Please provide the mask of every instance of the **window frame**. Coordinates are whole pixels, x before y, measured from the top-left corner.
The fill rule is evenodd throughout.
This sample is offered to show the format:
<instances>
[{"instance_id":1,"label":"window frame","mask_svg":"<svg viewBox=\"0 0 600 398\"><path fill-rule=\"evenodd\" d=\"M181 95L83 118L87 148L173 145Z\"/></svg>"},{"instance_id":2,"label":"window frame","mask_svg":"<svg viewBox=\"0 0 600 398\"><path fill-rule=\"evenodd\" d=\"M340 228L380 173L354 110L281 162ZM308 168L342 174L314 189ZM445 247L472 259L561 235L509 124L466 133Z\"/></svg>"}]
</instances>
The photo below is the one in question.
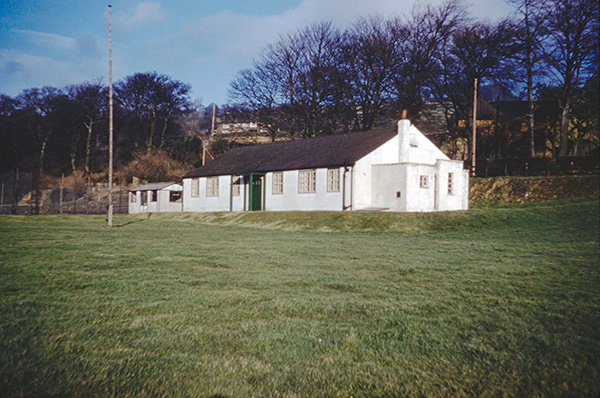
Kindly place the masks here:
<instances>
[{"instance_id":1,"label":"window frame","mask_svg":"<svg viewBox=\"0 0 600 398\"><path fill-rule=\"evenodd\" d=\"M137 203L137 191L130 192L131 196L130 194L130 203Z\"/></svg>"},{"instance_id":2,"label":"window frame","mask_svg":"<svg viewBox=\"0 0 600 398\"><path fill-rule=\"evenodd\" d=\"M242 177L240 176L233 176L232 179L232 196L241 196L241 181Z\"/></svg>"},{"instance_id":3,"label":"window frame","mask_svg":"<svg viewBox=\"0 0 600 398\"><path fill-rule=\"evenodd\" d=\"M453 195L454 193L454 180L454 174L453 172L449 172L448 175L448 186L447 184L448 191L448 195Z\"/></svg>"},{"instance_id":4,"label":"window frame","mask_svg":"<svg viewBox=\"0 0 600 398\"><path fill-rule=\"evenodd\" d=\"M275 195L279 195L283 194L283 172L273 172L272 175L272 194Z\"/></svg>"},{"instance_id":5,"label":"window frame","mask_svg":"<svg viewBox=\"0 0 600 398\"><path fill-rule=\"evenodd\" d=\"M206 197L218 197L219 195L219 178L218 176L214 177L215 176L211 177L207 177L206 180Z\"/></svg>"},{"instance_id":6,"label":"window frame","mask_svg":"<svg viewBox=\"0 0 600 398\"><path fill-rule=\"evenodd\" d=\"M308 169L304 170L299 170L298 175L298 193L303 194L307 194L316 193L316 169Z\"/></svg>"},{"instance_id":7,"label":"window frame","mask_svg":"<svg viewBox=\"0 0 600 398\"><path fill-rule=\"evenodd\" d=\"M199 182L200 178L192 178L191 181L191 190L190 194L192 198L198 198L199 196Z\"/></svg>"},{"instance_id":8,"label":"window frame","mask_svg":"<svg viewBox=\"0 0 600 398\"><path fill-rule=\"evenodd\" d=\"M183 199L183 192L181 191L169 191L169 202L172 203L181 203ZM174 196L177 196L174 194L179 194L177 199L173 200Z\"/></svg>"},{"instance_id":9,"label":"window frame","mask_svg":"<svg viewBox=\"0 0 600 398\"><path fill-rule=\"evenodd\" d=\"M430 187L429 182L429 175L420 175L419 178L419 187L422 188L427 189Z\"/></svg>"},{"instance_id":10,"label":"window frame","mask_svg":"<svg viewBox=\"0 0 600 398\"><path fill-rule=\"evenodd\" d=\"M340 192L340 177L341 173L339 168L328 168L327 171L327 192Z\"/></svg>"}]
</instances>

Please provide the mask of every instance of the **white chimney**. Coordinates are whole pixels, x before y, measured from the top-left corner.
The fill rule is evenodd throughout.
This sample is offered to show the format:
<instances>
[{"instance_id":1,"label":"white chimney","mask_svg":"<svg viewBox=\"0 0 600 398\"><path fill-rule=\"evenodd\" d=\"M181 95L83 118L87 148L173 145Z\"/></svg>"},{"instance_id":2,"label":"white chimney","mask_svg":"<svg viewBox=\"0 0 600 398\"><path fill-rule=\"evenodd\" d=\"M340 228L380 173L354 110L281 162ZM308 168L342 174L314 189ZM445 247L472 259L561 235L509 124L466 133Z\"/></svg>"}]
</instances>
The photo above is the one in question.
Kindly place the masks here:
<instances>
[{"instance_id":1,"label":"white chimney","mask_svg":"<svg viewBox=\"0 0 600 398\"><path fill-rule=\"evenodd\" d=\"M405 118L398 121L398 128L399 150L399 156L398 163L409 162L410 140L409 135L410 125L410 121Z\"/></svg>"}]
</instances>

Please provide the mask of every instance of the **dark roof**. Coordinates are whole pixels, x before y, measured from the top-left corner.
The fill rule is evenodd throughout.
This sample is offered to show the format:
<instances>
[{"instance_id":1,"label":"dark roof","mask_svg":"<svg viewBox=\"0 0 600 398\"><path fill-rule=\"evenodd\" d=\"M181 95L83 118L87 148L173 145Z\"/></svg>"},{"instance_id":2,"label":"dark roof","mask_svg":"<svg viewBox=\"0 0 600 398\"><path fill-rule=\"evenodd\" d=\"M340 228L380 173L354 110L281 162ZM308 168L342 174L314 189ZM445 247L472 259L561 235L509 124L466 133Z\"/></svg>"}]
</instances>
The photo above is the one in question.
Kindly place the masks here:
<instances>
[{"instance_id":1,"label":"dark roof","mask_svg":"<svg viewBox=\"0 0 600 398\"><path fill-rule=\"evenodd\" d=\"M186 174L183 178L190 178L223 175L240 175L254 172L259 173L314 168L337 167L353 165L356 161L363 157L394 137L397 132L393 129L387 129L322 137L294 141L278 142L269 144L246 147L239 147L231 150L209 163Z\"/></svg>"}]
</instances>

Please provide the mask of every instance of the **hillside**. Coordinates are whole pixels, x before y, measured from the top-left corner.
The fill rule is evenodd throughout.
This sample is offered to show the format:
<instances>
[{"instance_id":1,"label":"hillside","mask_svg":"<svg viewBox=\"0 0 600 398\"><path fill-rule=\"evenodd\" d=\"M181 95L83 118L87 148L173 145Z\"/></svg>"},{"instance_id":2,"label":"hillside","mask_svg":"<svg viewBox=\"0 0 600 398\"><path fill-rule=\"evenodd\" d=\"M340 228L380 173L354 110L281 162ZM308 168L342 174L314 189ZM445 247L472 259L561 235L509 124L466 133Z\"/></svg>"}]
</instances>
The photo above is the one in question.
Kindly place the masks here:
<instances>
[{"instance_id":1,"label":"hillside","mask_svg":"<svg viewBox=\"0 0 600 398\"><path fill-rule=\"evenodd\" d=\"M585 196L598 196L600 192L600 175L586 175L584 176L562 176L540 177L510 177L478 178L472 179L469 198L471 207L505 206L562 199L567 199Z\"/></svg>"}]
</instances>

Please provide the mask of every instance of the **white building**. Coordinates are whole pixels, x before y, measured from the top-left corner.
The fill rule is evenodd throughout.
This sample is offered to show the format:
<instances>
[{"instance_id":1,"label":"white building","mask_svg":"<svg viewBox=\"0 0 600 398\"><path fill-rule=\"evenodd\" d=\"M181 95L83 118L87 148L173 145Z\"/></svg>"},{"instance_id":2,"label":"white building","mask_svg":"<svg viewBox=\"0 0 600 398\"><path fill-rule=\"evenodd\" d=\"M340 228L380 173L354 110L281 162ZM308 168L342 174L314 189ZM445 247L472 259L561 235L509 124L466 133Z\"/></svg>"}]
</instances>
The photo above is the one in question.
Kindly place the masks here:
<instances>
[{"instance_id":1,"label":"white building","mask_svg":"<svg viewBox=\"0 0 600 398\"><path fill-rule=\"evenodd\" d=\"M128 211L130 214L151 212L171 212L182 211L183 199L182 185L174 182L162 182L146 184L130 190L128 205Z\"/></svg>"},{"instance_id":2,"label":"white building","mask_svg":"<svg viewBox=\"0 0 600 398\"><path fill-rule=\"evenodd\" d=\"M451 160L406 119L398 121L398 130L376 130L365 132L236 148L183 177L183 211L235 211L258 210L276 211L297 210L365 210L371 209L414 212L427 211L463 210L468 208L468 172L464 170L462 161Z\"/></svg>"}]
</instances>

